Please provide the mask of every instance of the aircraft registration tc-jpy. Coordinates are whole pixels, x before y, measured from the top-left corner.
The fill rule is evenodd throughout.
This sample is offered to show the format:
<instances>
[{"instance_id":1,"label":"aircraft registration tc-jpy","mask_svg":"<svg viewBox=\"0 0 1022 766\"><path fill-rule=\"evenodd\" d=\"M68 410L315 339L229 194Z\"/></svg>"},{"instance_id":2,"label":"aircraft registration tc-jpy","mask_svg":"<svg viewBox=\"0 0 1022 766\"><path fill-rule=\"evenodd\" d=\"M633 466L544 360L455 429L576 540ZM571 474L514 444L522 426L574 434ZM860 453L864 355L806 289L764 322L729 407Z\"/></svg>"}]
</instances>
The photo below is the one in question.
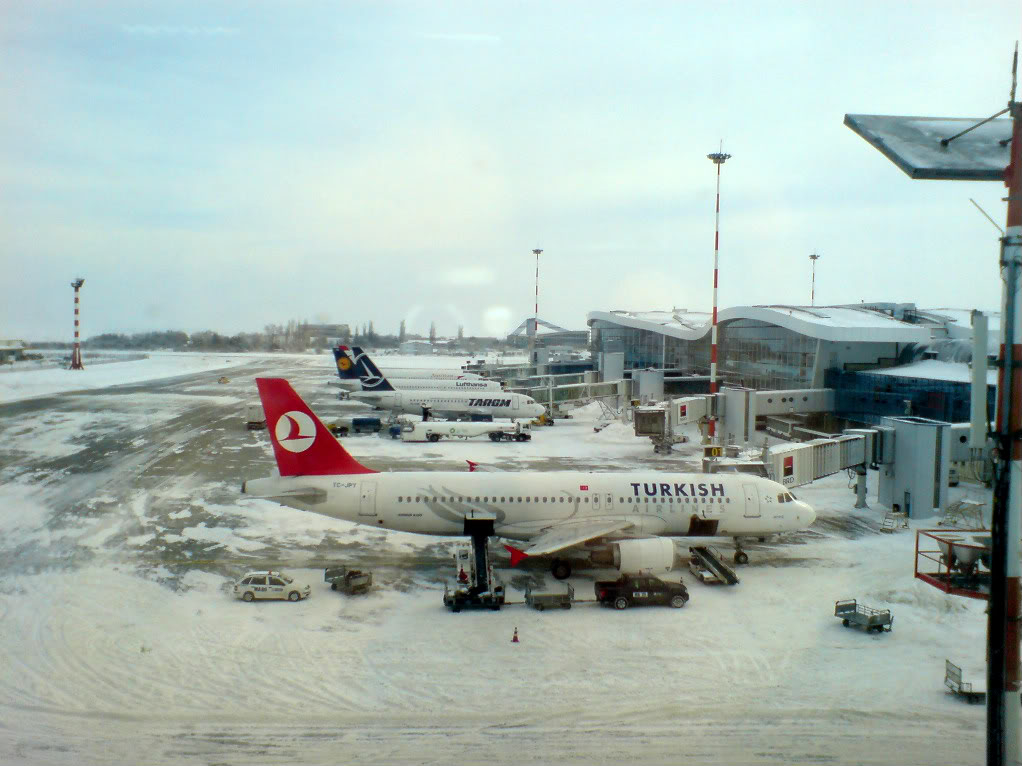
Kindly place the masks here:
<instances>
[{"instance_id":1,"label":"aircraft registration tc-jpy","mask_svg":"<svg viewBox=\"0 0 1022 766\"><path fill-rule=\"evenodd\" d=\"M351 457L284 378L256 379L280 476L245 481L242 493L335 518L376 527L429 535L456 536L484 532L509 540L512 566L526 556L557 556L581 549L602 560L611 552L615 566L624 573L667 572L674 566L674 546L669 537L699 537L757 538L803 529L815 521L815 511L777 482L744 473L712 474L655 471L603 473L575 472L376 472ZM569 562L555 557L551 570L560 580L571 575Z\"/></svg>"}]
</instances>

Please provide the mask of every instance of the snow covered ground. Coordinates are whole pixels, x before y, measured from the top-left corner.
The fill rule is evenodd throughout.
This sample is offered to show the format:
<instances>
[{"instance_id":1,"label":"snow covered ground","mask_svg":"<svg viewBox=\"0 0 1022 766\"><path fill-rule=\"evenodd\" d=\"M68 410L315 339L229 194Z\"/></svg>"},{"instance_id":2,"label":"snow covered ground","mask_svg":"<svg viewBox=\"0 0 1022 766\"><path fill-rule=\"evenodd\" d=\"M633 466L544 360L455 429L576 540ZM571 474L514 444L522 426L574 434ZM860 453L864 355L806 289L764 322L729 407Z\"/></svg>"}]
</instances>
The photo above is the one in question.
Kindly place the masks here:
<instances>
[{"instance_id":1,"label":"snow covered ground","mask_svg":"<svg viewBox=\"0 0 1022 766\"><path fill-rule=\"evenodd\" d=\"M836 475L796 491L819 512L813 530L749 548L751 560L736 588L702 586L681 568L692 597L685 609L604 610L591 603L543 614L515 605L498 612L449 614L440 604L451 541L361 527L239 495L240 480L268 475L273 465L266 434L244 430L240 410L254 395L254 375L287 376L321 416L338 410L331 358L324 356L154 357L105 367L102 378L44 402L0 405L0 761L5 764L554 763L889 764L982 763L984 706L968 706L944 693L944 658L961 665L967 680L984 680L984 603L944 595L913 578L913 534L879 534L883 508L855 511L847 477ZM380 469L456 468L467 458L506 469L688 470L696 465L696 448L686 444L666 459L619 422L595 432L599 409L536 431L532 442L411 444L377 437L351 437L343 443L361 461ZM248 568L276 564L313 584L313 596L303 603L244 603L231 599L228 585ZM878 635L843 628L833 616L834 600L853 597L895 613L894 632ZM344 597L321 582L323 561L353 562L374 570L375 586L366 597ZM527 584L557 587L541 563L512 570L498 557L498 572L517 601ZM26 372L0 376L7 400L55 393L59 388L36 391ZM578 598L592 598L592 580L614 576L610 570L582 568L571 577ZM388 357L384 364L411 367L423 359ZM962 486L952 492L983 498L983 490Z\"/></svg>"}]
</instances>

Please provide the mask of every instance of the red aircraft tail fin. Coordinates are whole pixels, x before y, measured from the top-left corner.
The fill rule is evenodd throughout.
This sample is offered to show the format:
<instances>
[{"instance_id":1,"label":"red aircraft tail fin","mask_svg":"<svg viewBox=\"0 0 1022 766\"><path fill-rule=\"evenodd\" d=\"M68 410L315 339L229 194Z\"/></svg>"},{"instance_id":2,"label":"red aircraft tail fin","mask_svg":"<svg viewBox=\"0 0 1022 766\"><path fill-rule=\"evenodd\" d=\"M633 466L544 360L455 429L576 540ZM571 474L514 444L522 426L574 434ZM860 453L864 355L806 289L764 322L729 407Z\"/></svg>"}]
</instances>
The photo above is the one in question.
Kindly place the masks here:
<instances>
[{"instance_id":1,"label":"red aircraft tail fin","mask_svg":"<svg viewBox=\"0 0 1022 766\"><path fill-rule=\"evenodd\" d=\"M377 473L356 461L331 434L286 380L281 378L257 378L256 383L262 403L280 476L352 474Z\"/></svg>"}]
</instances>

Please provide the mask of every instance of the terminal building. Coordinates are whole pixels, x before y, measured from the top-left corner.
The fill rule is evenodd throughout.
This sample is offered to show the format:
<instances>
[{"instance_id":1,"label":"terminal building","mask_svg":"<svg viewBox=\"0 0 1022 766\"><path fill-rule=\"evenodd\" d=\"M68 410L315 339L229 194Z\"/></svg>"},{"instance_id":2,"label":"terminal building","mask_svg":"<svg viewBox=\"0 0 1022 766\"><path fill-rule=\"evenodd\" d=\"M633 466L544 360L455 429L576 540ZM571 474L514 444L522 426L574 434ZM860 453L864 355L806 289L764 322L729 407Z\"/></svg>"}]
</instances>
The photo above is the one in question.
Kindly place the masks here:
<instances>
[{"instance_id":1,"label":"terminal building","mask_svg":"<svg viewBox=\"0 0 1022 766\"><path fill-rule=\"evenodd\" d=\"M864 303L838 306L743 306L724 309L718 313L718 383L723 386L763 390L830 388L835 389L835 415L851 422L875 424L884 416L910 415L951 422L969 420L970 385L967 365L972 356L972 311L955 309L919 309L912 303ZM603 372L623 361L623 370L662 369L670 391L691 393L693 377L704 381L702 391L708 391L711 327L709 314L676 309L669 312L592 311L588 316L593 356ZM1000 315L989 314L988 357L996 348ZM988 410L993 413L995 376L989 375ZM671 380L685 380L689 385L671 389Z\"/></svg>"}]
</instances>

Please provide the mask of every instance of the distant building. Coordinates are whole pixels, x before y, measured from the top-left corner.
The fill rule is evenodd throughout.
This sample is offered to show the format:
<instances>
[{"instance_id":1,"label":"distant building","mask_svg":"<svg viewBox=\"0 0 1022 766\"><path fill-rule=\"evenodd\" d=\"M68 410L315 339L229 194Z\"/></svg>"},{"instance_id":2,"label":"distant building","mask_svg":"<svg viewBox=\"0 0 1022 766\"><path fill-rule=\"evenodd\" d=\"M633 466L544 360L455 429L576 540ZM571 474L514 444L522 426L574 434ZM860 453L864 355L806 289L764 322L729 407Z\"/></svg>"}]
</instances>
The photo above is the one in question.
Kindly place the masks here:
<instances>
[{"instance_id":1,"label":"distant building","mask_svg":"<svg viewBox=\"0 0 1022 766\"><path fill-rule=\"evenodd\" d=\"M400 344L399 349L401 354L433 354L433 345L427 340L406 340Z\"/></svg>"},{"instance_id":2,"label":"distant building","mask_svg":"<svg viewBox=\"0 0 1022 766\"><path fill-rule=\"evenodd\" d=\"M28 344L21 340L0 340L0 363L9 363L15 361L20 361L25 359L25 351L29 348Z\"/></svg>"},{"instance_id":3,"label":"distant building","mask_svg":"<svg viewBox=\"0 0 1022 766\"><path fill-rule=\"evenodd\" d=\"M308 335L310 344L314 346L328 346L332 347L351 338L349 324L309 324L307 327Z\"/></svg>"},{"instance_id":4,"label":"distant building","mask_svg":"<svg viewBox=\"0 0 1022 766\"><path fill-rule=\"evenodd\" d=\"M971 359L971 311L958 309L919 309L912 303L866 303L840 306L809 306L767 305L726 308L718 313L718 374L721 385L773 390L830 387L837 391L838 413L858 421L878 422L881 416L911 414L955 422L967 419L969 395L967 364ZM683 375L708 375L710 370L710 314L676 309L668 312L593 311L588 314L594 358L607 353L623 353L625 370L660 368ZM988 354L997 348L999 313L988 313L989 331ZM922 372L914 364L922 360L941 361Z\"/></svg>"}]
</instances>

